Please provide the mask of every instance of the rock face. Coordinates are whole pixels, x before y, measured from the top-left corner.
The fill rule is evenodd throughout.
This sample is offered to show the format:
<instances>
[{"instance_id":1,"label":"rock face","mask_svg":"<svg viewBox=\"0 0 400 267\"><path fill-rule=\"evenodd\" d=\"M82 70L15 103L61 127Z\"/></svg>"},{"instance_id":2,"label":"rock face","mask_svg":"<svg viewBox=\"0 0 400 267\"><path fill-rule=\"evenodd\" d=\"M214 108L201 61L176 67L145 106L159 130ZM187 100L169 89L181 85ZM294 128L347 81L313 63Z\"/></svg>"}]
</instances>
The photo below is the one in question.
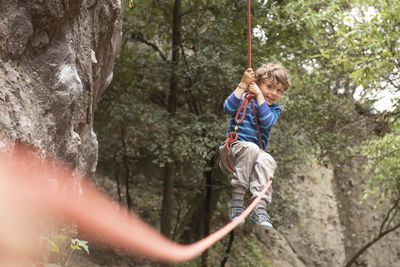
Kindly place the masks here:
<instances>
[{"instance_id":1,"label":"rock face","mask_svg":"<svg viewBox=\"0 0 400 267\"><path fill-rule=\"evenodd\" d=\"M264 245L272 248L265 252L273 266L294 266L298 267L309 266L322 266L331 267L342 266L345 261L344 236L335 195L333 182L334 178L334 172L330 169L316 164L312 166L302 166L297 168L291 178L282 182L282 188L290 188L293 199L289 202L294 203L288 208L287 219L288 223L277 228L269 232L264 238Z\"/></svg>"},{"instance_id":2,"label":"rock face","mask_svg":"<svg viewBox=\"0 0 400 267\"><path fill-rule=\"evenodd\" d=\"M335 178L334 185L340 220L343 229L345 254L347 259L354 255L358 249L364 246L369 241L376 237L390 207L387 202L376 206L377 199L371 197L360 205L360 199L362 198L366 185L367 176L363 171L364 162L359 160L347 161L343 166L334 170ZM400 230L394 231L382 238L363 253L356 263L361 266L400 266L400 248L398 245L400 242ZM391 227L397 224L396 218Z\"/></svg>"},{"instance_id":3,"label":"rock face","mask_svg":"<svg viewBox=\"0 0 400 267\"><path fill-rule=\"evenodd\" d=\"M305 263L305 266L341 266L345 260L343 244L344 237L343 232L343 228L340 222L338 209L333 184L334 176L332 170L318 165L310 167L303 166L301 169L297 170L296 174L292 179L291 187L295 193L294 200L297 204L293 211L290 226L281 230L296 251L297 257Z\"/></svg>"},{"instance_id":4,"label":"rock face","mask_svg":"<svg viewBox=\"0 0 400 267\"><path fill-rule=\"evenodd\" d=\"M123 4L122 0L54 0L50 1L38 0L18 0L14 1L0 0L0 150L11 150L17 142L31 145L47 154L54 155L71 165L80 175L95 171L97 160L97 139L92 127L94 111L99 98L112 79L112 71L119 48L121 39Z\"/></svg>"},{"instance_id":5,"label":"rock face","mask_svg":"<svg viewBox=\"0 0 400 267\"><path fill-rule=\"evenodd\" d=\"M283 183L283 188L289 188L293 195L292 206L287 208L288 223L268 233L261 241L264 246L270 248L265 252L273 266L316 266L333 267L342 266L364 245L378 234L380 225L385 217L388 207L383 204L374 209L376 199L370 199L360 204L361 198L366 185L366 175L363 171L363 162L359 160L348 161L344 166L326 168L316 164L309 166L302 166L295 170L294 175ZM397 245L400 241L400 232L398 229L377 242L358 259L357 266L380 266L385 267L400 266L400 249Z\"/></svg>"}]
</instances>

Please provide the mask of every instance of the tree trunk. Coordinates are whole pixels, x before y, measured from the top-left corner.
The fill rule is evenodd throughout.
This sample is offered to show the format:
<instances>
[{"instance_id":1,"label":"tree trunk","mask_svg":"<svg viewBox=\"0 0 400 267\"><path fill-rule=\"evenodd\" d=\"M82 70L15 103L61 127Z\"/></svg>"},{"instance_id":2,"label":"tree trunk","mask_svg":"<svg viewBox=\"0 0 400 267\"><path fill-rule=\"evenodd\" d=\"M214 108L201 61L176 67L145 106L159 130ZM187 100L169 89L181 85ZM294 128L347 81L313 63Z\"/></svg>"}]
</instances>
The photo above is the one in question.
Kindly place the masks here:
<instances>
[{"instance_id":1,"label":"tree trunk","mask_svg":"<svg viewBox=\"0 0 400 267\"><path fill-rule=\"evenodd\" d=\"M173 163L169 164L165 167L165 174L164 185L162 205L161 218L161 233L165 236L169 238L171 233L171 223L172 203L173 199L174 179L175 167Z\"/></svg>"},{"instance_id":2,"label":"tree trunk","mask_svg":"<svg viewBox=\"0 0 400 267\"><path fill-rule=\"evenodd\" d=\"M115 160L115 166L116 166L114 174L114 178L116 182L117 186L117 191L118 199L119 203L122 203L121 193L121 189L119 177L119 167L116 158Z\"/></svg>"},{"instance_id":3,"label":"tree trunk","mask_svg":"<svg viewBox=\"0 0 400 267\"><path fill-rule=\"evenodd\" d=\"M125 170L125 187L127 206L128 210L132 209L131 208L131 199L129 187L130 171L127 153L127 148L125 138L125 128L121 127L121 140L123 148L124 153L123 156L123 163Z\"/></svg>"},{"instance_id":4,"label":"tree trunk","mask_svg":"<svg viewBox=\"0 0 400 267\"><path fill-rule=\"evenodd\" d=\"M212 187L213 181L212 176L212 167L211 169L211 170L206 172L205 171L206 181L206 193L204 205L204 230L203 237L207 237L210 233L210 220L211 216L212 192ZM206 250L202 255L202 267L207 267L208 250ZM210 160L211 164L210 163L211 167L213 166L213 159Z\"/></svg>"},{"instance_id":5,"label":"tree trunk","mask_svg":"<svg viewBox=\"0 0 400 267\"><path fill-rule=\"evenodd\" d=\"M175 114L177 106L177 94L178 82L176 74L176 69L179 63L180 58L180 54L179 50L181 42L180 38L181 22L181 0L175 0L173 8L173 14L172 37L172 54L171 67L170 86L170 90L168 98L168 112L173 115Z\"/></svg>"},{"instance_id":6,"label":"tree trunk","mask_svg":"<svg viewBox=\"0 0 400 267\"><path fill-rule=\"evenodd\" d=\"M230 253L234 240L234 231L233 229L230 233L230 236L227 248L225 252L225 256L223 260L221 262L220 267L225 267L225 265L228 260Z\"/></svg>"},{"instance_id":7,"label":"tree trunk","mask_svg":"<svg viewBox=\"0 0 400 267\"><path fill-rule=\"evenodd\" d=\"M206 190L201 195L194 200L192 205L189 209L191 213L191 220L185 220L179 228L182 229L189 229L181 233L179 231L179 234L184 243L190 243L198 240L210 234L210 223L213 212L218 201L221 193L223 189L222 185L226 182L219 180L219 176L215 176L215 172L211 170L211 171L204 172ZM215 160L213 157L208 163L208 167L213 169L215 164ZM202 256L202 263L204 267L206 263L207 254Z\"/></svg>"},{"instance_id":8,"label":"tree trunk","mask_svg":"<svg viewBox=\"0 0 400 267\"><path fill-rule=\"evenodd\" d=\"M181 0L175 0L173 8L172 42L172 55L171 66L170 87L170 91L168 97L167 109L170 114L170 118L173 119L176 112L177 106L177 99L178 81L176 73L176 69L179 63L180 30L181 26ZM171 231L171 218L173 194L174 183L175 169L174 163L168 163L165 168L164 186L163 195L161 218L161 232L165 237L170 237ZM170 129L169 131L169 135L173 135Z\"/></svg>"}]
</instances>

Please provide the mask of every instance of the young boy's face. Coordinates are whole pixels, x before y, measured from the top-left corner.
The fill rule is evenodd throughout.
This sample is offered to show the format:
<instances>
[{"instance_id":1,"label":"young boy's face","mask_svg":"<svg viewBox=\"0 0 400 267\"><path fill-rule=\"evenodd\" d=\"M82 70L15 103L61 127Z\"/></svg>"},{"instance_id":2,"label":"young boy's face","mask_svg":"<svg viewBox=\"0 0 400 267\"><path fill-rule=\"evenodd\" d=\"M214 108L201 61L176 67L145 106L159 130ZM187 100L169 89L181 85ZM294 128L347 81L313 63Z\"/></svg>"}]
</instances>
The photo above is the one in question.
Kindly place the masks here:
<instances>
[{"instance_id":1,"label":"young boy's face","mask_svg":"<svg viewBox=\"0 0 400 267\"><path fill-rule=\"evenodd\" d=\"M274 85L271 80L264 80L259 86L260 89L265 99L265 100L269 106L277 102L280 98L284 91L284 87L282 83L278 83Z\"/></svg>"}]
</instances>

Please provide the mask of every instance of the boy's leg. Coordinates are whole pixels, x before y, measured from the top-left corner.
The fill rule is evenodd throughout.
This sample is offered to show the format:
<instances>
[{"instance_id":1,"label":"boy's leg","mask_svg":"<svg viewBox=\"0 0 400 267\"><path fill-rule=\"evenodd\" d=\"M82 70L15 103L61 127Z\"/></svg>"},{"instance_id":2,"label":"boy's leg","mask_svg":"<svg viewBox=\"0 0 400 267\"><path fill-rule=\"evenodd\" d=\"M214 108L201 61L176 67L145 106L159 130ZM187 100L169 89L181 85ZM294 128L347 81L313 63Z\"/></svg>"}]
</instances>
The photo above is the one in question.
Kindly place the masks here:
<instances>
[{"instance_id":1,"label":"boy's leg","mask_svg":"<svg viewBox=\"0 0 400 267\"><path fill-rule=\"evenodd\" d=\"M239 141L232 144L230 152L228 156L229 162L231 166L235 171L233 174L233 177L231 181L232 189L232 199L243 199L246 192L250 185L250 178L253 168L254 163L258 157L258 155L261 151L258 146L252 143L248 142L243 142ZM226 149L223 149L221 154L221 159L220 163L227 169L226 162Z\"/></svg>"},{"instance_id":2,"label":"boy's leg","mask_svg":"<svg viewBox=\"0 0 400 267\"><path fill-rule=\"evenodd\" d=\"M253 199L257 197L265 187L269 181L269 180L273 178L277 165L275 161L271 155L265 151L261 151L258 157L255 162L253 170L251 174L250 185L250 190ZM257 206L261 208L266 208L267 204L270 204L272 199L272 185L270 187Z\"/></svg>"},{"instance_id":3,"label":"boy's leg","mask_svg":"<svg viewBox=\"0 0 400 267\"><path fill-rule=\"evenodd\" d=\"M254 162L258 156L257 155L261 150L254 144L246 142L235 142L231 147L229 155L224 145L220 147L220 156L221 156L219 164L220 168L226 173L232 173L228 171L232 167L235 171L231 182L232 188L232 199L228 202L229 212L229 217L232 221L244 211L244 197L246 192L249 187L249 180L253 166ZM227 159L230 162L228 167ZM240 223L243 224L244 220Z\"/></svg>"},{"instance_id":4,"label":"boy's leg","mask_svg":"<svg viewBox=\"0 0 400 267\"><path fill-rule=\"evenodd\" d=\"M231 173L232 173L229 169L228 163L226 162L228 159L230 167L233 167L234 159L230 152L229 154L226 149L225 144L224 144L219 147L219 150L220 157L219 166L220 168L225 174L229 175Z\"/></svg>"},{"instance_id":5,"label":"boy's leg","mask_svg":"<svg viewBox=\"0 0 400 267\"><path fill-rule=\"evenodd\" d=\"M272 156L268 153L262 151L256 161L254 165L253 171L251 176L250 187L251 194L253 199L257 197L265 187L269 181L273 176L277 166L275 161ZM272 187L271 185L266 193L257 205L250 217L250 220L254 222L257 225L265 229L273 229L271 221L266 209L267 208L267 204L271 203L272 193Z\"/></svg>"}]
</instances>

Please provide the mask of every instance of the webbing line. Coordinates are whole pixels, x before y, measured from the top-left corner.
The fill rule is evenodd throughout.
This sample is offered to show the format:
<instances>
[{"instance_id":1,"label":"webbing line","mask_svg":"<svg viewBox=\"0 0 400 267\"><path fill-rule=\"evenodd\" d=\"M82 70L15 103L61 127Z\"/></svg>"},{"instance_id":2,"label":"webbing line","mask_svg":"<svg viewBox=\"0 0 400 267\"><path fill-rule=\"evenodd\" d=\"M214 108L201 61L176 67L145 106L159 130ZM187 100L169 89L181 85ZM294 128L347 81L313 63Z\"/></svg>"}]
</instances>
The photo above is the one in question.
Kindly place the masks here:
<instances>
[{"instance_id":1,"label":"webbing line","mask_svg":"<svg viewBox=\"0 0 400 267\"><path fill-rule=\"evenodd\" d=\"M76 224L90 241L99 241L122 249L131 254L161 262L181 262L190 260L198 256L234 229L252 211L271 185L272 179L260 194L235 221L230 222L216 232L197 242L189 245L177 244L163 236L136 216L101 193L90 183L82 181L78 191L72 180L71 171L49 160L45 162L29 162L33 158L27 153L20 153L11 159L0 160L0 213L3 218L0 222L0 229L7 229L7 236L11 237L12 243L7 243L7 239L0 238L0 252L6 252L10 255L18 255L26 252L37 253L37 243L26 237L31 235L42 236L40 232L36 233L32 225L57 218L63 218L64 222ZM49 183L47 178L52 176L57 173L57 183Z\"/></svg>"}]
</instances>

